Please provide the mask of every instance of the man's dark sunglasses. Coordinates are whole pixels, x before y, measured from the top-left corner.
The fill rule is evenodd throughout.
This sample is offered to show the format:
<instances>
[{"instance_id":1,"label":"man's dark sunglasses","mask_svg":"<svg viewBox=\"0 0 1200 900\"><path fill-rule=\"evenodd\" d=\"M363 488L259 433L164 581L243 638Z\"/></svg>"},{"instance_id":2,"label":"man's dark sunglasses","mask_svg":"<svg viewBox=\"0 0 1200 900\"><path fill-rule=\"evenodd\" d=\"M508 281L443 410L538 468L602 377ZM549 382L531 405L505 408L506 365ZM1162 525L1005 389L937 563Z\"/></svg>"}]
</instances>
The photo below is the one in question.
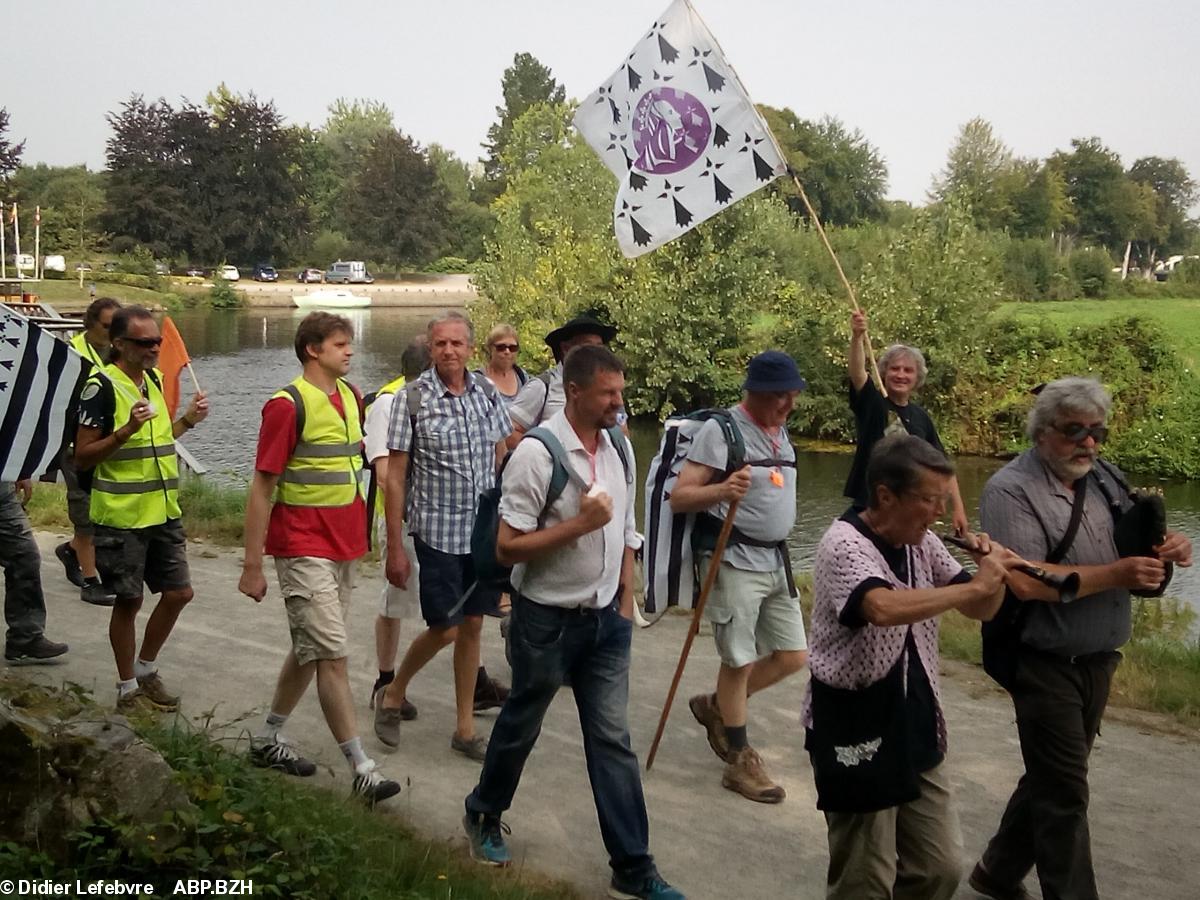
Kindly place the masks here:
<instances>
[{"instance_id":1,"label":"man's dark sunglasses","mask_svg":"<svg viewBox=\"0 0 1200 900\"><path fill-rule=\"evenodd\" d=\"M124 337L122 339L130 342L140 347L148 349L161 346L163 339L162 337L148 338L140 338Z\"/></svg>"},{"instance_id":2,"label":"man's dark sunglasses","mask_svg":"<svg viewBox=\"0 0 1200 900\"><path fill-rule=\"evenodd\" d=\"M502 351L506 351L516 353L519 349L519 345L516 343L495 343L493 346L495 350Z\"/></svg>"},{"instance_id":3,"label":"man's dark sunglasses","mask_svg":"<svg viewBox=\"0 0 1200 900\"><path fill-rule=\"evenodd\" d=\"M1068 423L1062 426L1053 426L1056 430L1070 441L1080 445L1089 435L1099 444L1105 442L1110 430L1104 425L1090 427L1079 423Z\"/></svg>"}]
</instances>

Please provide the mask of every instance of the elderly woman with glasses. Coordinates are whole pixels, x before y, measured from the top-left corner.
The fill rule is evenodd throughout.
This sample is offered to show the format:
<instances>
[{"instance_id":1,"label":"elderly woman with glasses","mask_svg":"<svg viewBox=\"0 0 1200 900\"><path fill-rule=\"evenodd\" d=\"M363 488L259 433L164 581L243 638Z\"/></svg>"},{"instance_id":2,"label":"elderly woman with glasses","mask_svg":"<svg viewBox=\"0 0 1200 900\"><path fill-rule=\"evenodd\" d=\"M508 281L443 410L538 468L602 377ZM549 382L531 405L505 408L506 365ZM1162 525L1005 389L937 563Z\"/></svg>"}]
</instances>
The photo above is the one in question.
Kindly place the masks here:
<instances>
[{"instance_id":1,"label":"elderly woman with glasses","mask_svg":"<svg viewBox=\"0 0 1200 900\"><path fill-rule=\"evenodd\" d=\"M504 399L506 405L515 399L520 390L530 378L522 367L516 364L519 343L516 331L511 324L502 323L495 326L488 334L484 347L486 360L485 366L475 371L490 380Z\"/></svg>"}]
</instances>

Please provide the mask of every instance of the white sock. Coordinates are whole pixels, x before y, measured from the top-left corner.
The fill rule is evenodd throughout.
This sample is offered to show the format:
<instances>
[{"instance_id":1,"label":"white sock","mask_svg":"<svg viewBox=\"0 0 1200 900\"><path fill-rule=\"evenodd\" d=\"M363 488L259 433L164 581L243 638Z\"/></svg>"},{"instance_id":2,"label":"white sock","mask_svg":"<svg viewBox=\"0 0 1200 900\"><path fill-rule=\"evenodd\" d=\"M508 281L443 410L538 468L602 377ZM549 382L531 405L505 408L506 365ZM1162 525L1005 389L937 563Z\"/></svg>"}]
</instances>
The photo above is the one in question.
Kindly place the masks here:
<instances>
[{"instance_id":1,"label":"white sock","mask_svg":"<svg viewBox=\"0 0 1200 900\"><path fill-rule=\"evenodd\" d=\"M135 670L135 679L143 679L157 672L158 668L156 661L146 661L140 658L135 661L134 671Z\"/></svg>"},{"instance_id":2,"label":"white sock","mask_svg":"<svg viewBox=\"0 0 1200 900\"><path fill-rule=\"evenodd\" d=\"M138 689L138 683L136 677L128 680L121 680L117 682L118 698L121 698Z\"/></svg>"},{"instance_id":3,"label":"white sock","mask_svg":"<svg viewBox=\"0 0 1200 900\"><path fill-rule=\"evenodd\" d=\"M362 745L361 737L357 736L339 744L339 747L347 760L352 770L356 771L359 765L370 761Z\"/></svg>"},{"instance_id":4,"label":"white sock","mask_svg":"<svg viewBox=\"0 0 1200 900\"><path fill-rule=\"evenodd\" d=\"M279 732L288 719L288 715L283 715L270 711L266 717L264 723L255 736L267 742L273 742L277 740Z\"/></svg>"}]
</instances>

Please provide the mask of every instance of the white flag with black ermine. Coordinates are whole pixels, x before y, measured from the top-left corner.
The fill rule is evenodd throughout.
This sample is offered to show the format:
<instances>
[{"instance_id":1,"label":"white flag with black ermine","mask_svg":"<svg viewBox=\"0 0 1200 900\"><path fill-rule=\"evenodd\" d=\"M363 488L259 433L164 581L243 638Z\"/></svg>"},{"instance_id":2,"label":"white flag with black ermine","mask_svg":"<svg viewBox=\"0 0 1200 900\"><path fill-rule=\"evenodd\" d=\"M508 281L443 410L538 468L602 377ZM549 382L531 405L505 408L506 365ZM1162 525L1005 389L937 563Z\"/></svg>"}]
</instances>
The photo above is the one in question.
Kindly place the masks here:
<instances>
[{"instance_id":1,"label":"white flag with black ermine","mask_svg":"<svg viewBox=\"0 0 1200 900\"><path fill-rule=\"evenodd\" d=\"M614 227L619 246L627 257L635 257L665 244L786 172L786 164L772 135L714 39L687 0L675 0L607 81L581 104L574 124L620 182L614 207Z\"/></svg>"},{"instance_id":2,"label":"white flag with black ermine","mask_svg":"<svg viewBox=\"0 0 1200 900\"><path fill-rule=\"evenodd\" d=\"M65 342L57 339L28 319L0 305L0 481L16 481L41 475L54 465L65 442L75 435L71 414L91 365Z\"/></svg>"}]
</instances>

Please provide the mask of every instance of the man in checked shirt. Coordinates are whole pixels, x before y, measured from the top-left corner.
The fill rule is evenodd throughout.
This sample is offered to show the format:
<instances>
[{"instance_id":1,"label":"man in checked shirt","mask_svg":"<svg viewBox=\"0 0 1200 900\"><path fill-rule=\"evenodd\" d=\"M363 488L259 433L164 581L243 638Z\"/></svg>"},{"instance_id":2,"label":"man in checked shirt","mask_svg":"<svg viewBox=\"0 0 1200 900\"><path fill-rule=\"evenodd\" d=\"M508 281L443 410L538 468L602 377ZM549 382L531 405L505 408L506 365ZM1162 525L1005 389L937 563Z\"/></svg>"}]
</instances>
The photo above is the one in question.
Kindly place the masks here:
<instances>
[{"instance_id":1,"label":"man in checked shirt","mask_svg":"<svg viewBox=\"0 0 1200 900\"><path fill-rule=\"evenodd\" d=\"M479 493L492 488L511 425L504 403L491 382L466 370L474 342L473 325L461 312L450 311L430 322L427 333L434 366L406 387L405 399L394 403L388 438L389 456L385 506L387 533L386 577L395 587L406 588L412 567L403 542L404 531L412 535L420 570L418 575L421 610L428 628L412 642L393 680L376 695L375 734L390 747L399 745L400 711L410 680L445 646L454 644L454 673L457 723L449 745L473 760L483 761L487 739L475 733L473 717L483 615L497 608L499 597L495 590L476 587L470 555L470 537ZM410 415L409 391L419 396L415 415Z\"/></svg>"}]
</instances>

